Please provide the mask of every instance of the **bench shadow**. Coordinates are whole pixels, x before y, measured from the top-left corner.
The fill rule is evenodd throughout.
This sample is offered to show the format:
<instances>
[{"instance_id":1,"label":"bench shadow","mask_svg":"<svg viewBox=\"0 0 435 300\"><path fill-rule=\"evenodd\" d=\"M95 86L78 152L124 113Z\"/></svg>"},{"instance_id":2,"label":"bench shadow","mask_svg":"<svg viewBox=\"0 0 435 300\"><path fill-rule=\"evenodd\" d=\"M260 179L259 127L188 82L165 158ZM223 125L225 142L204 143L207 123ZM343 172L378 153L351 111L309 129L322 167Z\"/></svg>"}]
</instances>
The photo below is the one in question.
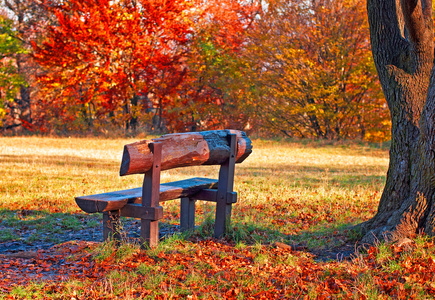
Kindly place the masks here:
<instances>
[{"instance_id":1,"label":"bench shadow","mask_svg":"<svg viewBox=\"0 0 435 300\"><path fill-rule=\"evenodd\" d=\"M0 254L9 254L50 249L50 248L70 241L103 242L102 218L101 214L76 214L50 213L33 210L3 210L0 213ZM350 240L338 246L328 248L324 246L317 249L312 247L303 242L295 243L294 240L302 240L310 236L323 236L325 232L315 231L302 231L295 235L286 235L275 229L259 225L254 222L242 224L234 221L223 239L235 245L242 243L246 245L262 244L310 253L316 261L341 260L351 258L355 251L355 241ZM193 230L179 237L195 242L213 237L214 219L209 218L197 225ZM122 218L122 232L121 237L124 243L140 243L140 220L129 218ZM162 242L174 235L181 233L180 226L168 223L163 220L160 224L160 238ZM353 224L340 225L341 231L352 228ZM342 239L343 235L333 237Z\"/></svg>"}]
</instances>

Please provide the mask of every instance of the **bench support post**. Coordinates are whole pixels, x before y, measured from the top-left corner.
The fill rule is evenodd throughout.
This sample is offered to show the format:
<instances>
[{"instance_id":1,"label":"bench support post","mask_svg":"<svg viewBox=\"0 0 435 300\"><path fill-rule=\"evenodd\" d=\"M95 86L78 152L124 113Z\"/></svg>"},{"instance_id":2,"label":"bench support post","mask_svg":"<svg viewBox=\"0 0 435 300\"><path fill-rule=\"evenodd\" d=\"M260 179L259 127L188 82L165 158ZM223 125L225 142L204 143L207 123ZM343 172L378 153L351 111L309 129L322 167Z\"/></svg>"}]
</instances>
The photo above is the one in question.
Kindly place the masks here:
<instances>
[{"instance_id":1,"label":"bench support post","mask_svg":"<svg viewBox=\"0 0 435 300\"><path fill-rule=\"evenodd\" d=\"M111 239L117 244L119 243L121 239L121 235L120 233L121 229L120 220L120 216L119 211L106 211L108 212L103 212L103 237L105 241L111 240Z\"/></svg>"},{"instance_id":2,"label":"bench support post","mask_svg":"<svg viewBox=\"0 0 435 300\"><path fill-rule=\"evenodd\" d=\"M214 234L216 238L221 238L224 233L229 225L231 216L232 203L228 203L227 198L227 194L233 192L233 187L235 167L236 145L236 134L229 134L228 136L230 148L230 154L229 158L225 163L221 165L219 173L218 191L217 198L216 209L215 226L215 230Z\"/></svg>"},{"instance_id":3,"label":"bench support post","mask_svg":"<svg viewBox=\"0 0 435 300\"><path fill-rule=\"evenodd\" d=\"M193 229L195 225L195 200L190 198L184 197L182 199L181 197L180 212L180 227L182 231Z\"/></svg>"},{"instance_id":4,"label":"bench support post","mask_svg":"<svg viewBox=\"0 0 435 300\"><path fill-rule=\"evenodd\" d=\"M151 150L153 154L153 165L151 169L145 173L142 190L142 207L155 207L159 206L160 182L161 160L162 144L158 142L153 143L149 144ZM143 247L144 247L146 243L149 247L153 247L157 246L159 239L159 233L158 220L153 220L141 219L141 236Z\"/></svg>"}]
</instances>

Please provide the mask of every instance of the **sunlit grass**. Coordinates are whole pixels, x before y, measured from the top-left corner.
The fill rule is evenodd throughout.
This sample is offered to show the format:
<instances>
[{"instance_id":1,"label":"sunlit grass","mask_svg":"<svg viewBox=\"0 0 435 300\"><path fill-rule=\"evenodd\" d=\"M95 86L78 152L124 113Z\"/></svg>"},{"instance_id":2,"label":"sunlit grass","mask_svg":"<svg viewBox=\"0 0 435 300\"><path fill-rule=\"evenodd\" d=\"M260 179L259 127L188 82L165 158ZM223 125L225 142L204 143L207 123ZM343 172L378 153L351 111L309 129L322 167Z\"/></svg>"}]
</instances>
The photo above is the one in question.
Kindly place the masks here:
<instances>
[{"instance_id":1,"label":"sunlit grass","mask_svg":"<svg viewBox=\"0 0 435 300\"><path fill-rule=\"evenodd\" d=\"M273 298L274 294L287 298L376 299L401 298L431 299L435 288L433 272L435 268L434 240L424 236L418 236L405 247L384 243L369 249L360 249L348 260L321 261L316 259L316 253L356 241L359 235L351 230L352 225L368 219L375 213L385 179L388 162L388 150L368 145L352 143L285 142L254 140L254 152L246 161L236 167L235 189L238 193L238 202L233 207L232 225L223 240L213 240L214 205L204 202L197 203L197 228L193 231L168 237L155 248L140 252L137 243L115 247L109 242L97 244L59 258L91 272L75 273L67 280L58 282L40 281L18 284L3 284L0 294L7 291L12 297L23 299L39 298L50 299L94 298L119 299L191 298L218 299ZM86 226L101 226L98 217L84 215L76 206L73 197L141 186L142 175L119 177L118 170L124 144L135 140L64 139L32 138L0 138L0 168L3 175L0 179L0 243L21 239L20 230L30 236L27 242L64 230L80 231ZM173 170L162 173L162 183L196 176L217 177L218 167L196 167ZM179 224L179 201L172 201L164 204L164 224ZM289 249L282 249L274 243L281 242L290 245Z\"/></svg>"},{"instance_id":2,"label":"sunlit grass","mask_svg":"<svg viewBox=\"0 0 435 300\"><path fill-rule=\"evenodd\" d=\"M339 246L344 241L336 235L347 230L350 225L369 219L375 212L384 183L388 160L388 150L352 143L323 144L314 142L294 142L253 140L254 151L244 162L236 166L235 189L238 193L238 202L233 209L233 237L249 243L283 240L290 243L304 243L309 247ZM67 213L81 213L73 197L141 186L143 175L119 177L118 172L124 144L136 141L132 139L52 138L24 137L8 138L3 136L0 140L0 171L4 174L0 178L0 208L7 211L23 209ZM161 182L167 182L197 176L217 178L218 168L214 166L182 168L163 172ZM178 200L164 203L166 223L178 224L179 208ZM215 214L213 204L198 202L197 207L197 226Z\"/></svg>"}]
</instances>

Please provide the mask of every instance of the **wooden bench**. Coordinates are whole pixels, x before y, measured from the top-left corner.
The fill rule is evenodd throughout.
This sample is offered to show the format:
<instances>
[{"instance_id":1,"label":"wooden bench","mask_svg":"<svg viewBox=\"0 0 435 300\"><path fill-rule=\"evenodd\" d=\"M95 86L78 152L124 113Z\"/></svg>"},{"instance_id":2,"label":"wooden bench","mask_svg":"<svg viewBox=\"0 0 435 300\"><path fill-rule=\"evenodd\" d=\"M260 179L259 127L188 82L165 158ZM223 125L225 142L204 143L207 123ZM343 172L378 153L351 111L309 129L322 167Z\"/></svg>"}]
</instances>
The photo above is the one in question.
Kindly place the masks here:
<instances>
[{"instance_id":1,"label":"wooden bench","mask_svg":"<svg viewBox=\"0 0 435 300\"><path fill-rule=\"evenodd\" d=\"M141 237L143 244L147 244L152 247L158 244L159 238L158 220L163 217L163 209L159 202L177 199L181 199L180 210L180 226L182 230L194 228L195 216L195 200L202 200L216 202L215 228L214 236L218 238L222 236L230 221L232 205L237 199L237 194L233 190L235 163L240 163L246 159L252 151L251 141L244 132L233 130L219 130L190 133L169 134L153 140L147 140L125 145L120 170L120 176L135 174L144 174L143 186L138 188L93 195L77 197L75 199L78 206L87 213L103 212L103 235L105 240L112 238L116 240L120 240L120 231L119 220L120 216L132 217L141 219ZM160 172L175 168L200 165L220 165L219 180L206 178L195 178L160 184Z\"/></svg>"}]
</instances>

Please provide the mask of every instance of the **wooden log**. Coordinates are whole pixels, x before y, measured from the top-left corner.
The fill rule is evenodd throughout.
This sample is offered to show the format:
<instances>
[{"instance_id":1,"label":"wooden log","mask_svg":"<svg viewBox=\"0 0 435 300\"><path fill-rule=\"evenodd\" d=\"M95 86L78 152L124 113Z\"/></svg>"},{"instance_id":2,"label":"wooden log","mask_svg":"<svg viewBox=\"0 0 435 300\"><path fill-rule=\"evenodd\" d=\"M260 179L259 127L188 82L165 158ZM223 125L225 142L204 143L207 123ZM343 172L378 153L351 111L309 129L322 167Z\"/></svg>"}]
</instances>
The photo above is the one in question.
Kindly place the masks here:
<instances>
[{"instance_id":1,"label":"wooden log","mask_svg":"<svg viewBox=\"0 0 435 300\"><path fill-rule=\"evenodd\" d=\"M130 217L141 219L145 219L155 221L163 218L163 208L162 206L152 207L145 207L140 204L134 203L129 203L124 206L124 207L120 209L120 214L121 216Z\"/></svg>"},{"instance_id":2,"label":"wooden log","mask_svg":"<svg viewBox=\"0 0 435 300\"><path fill-rule=\"evenodd\" d=\"M137 188L112 192L93 195L77 197L75 199L78 206L84 211L88 213L92 213L118 210L125 206L128 203L136 203L140 204L142 200L142 188ZM192 178L190 179L183 180L167 183L160 184L160 193L159 200L160 202L185 197L190 197L202 190L217 187L217 179L201 178Z\"/></svg>"},{"instance_id":3,"label":"wooden log","mask_svg":"<svg viewBox=\"0 0 435 300\"><path fill-rule=\"evenodd\" d=\"M195 200L190 198L183 197L182 199L181 197L180 210L180 229L183 231L191 229L193 229L195 225Z\"/></svg>"},{"instance_id":4,"label":"wooden log","mask_svg":"<svg viewBox=\"0 0 435 300\"><path fill-rule=\"evenodd\" d=\"M150 149L149 144L153 142L158 142L162 143L162 152L161 170L166 170L179 167L201 165L221 165L229 158L230 150L228 138L228 133L236 134L237 138L236 157L236 163L241 163L249 156L252 151L252 146L251 141L244 132L235 130L218 130L214 131L209 131L189 133L181 133L165 135L157 139L147 140L125 145L122 160L120 171L121 176L133 174L142 174L148 171L152 165L153 155Z\"/></svg>"}]
</instances>

